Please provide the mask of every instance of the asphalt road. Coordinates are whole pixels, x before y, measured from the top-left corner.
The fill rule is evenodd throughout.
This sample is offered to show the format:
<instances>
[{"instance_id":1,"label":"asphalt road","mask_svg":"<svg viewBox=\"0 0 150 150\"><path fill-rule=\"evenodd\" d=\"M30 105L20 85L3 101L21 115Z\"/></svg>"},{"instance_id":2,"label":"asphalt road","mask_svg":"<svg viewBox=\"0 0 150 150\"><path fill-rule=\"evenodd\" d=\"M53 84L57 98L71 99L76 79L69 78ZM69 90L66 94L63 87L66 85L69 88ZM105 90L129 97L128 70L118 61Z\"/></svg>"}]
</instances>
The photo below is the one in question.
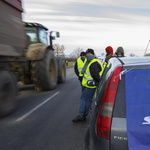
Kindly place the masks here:
<instances>
[{"instance_id":1,"label":"asphalt road","mask_svg":"<svg viewBox=\"0 0 150 150\"><path fill-rule=\"evenodd\" d=\"M80 99L81 89L79 81L74 73L73 68L69 68L67 71L67 77L66 82L62 84L58 84L57 88L55 90L44 92L36 92L33 85L27 86L24 87L17 98L19 102L18 108L14 113L7 117L0 119L0 150L83 150L83 141L85 132L89 122L89 115L87 118L87 122L73 123L72 120L78 113L80 103Z\"/></svg>"}]
</instances>

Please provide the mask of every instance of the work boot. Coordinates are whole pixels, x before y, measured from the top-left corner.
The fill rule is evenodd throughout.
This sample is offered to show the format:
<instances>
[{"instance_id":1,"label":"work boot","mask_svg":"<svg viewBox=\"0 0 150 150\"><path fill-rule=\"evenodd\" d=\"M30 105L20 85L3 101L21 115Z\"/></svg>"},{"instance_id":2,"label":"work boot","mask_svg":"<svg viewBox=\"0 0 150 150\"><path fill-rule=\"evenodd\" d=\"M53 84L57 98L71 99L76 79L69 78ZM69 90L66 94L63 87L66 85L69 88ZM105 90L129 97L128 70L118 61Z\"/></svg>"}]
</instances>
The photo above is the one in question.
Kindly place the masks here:
<instances>
[{"instance_id":1,"label":"work boot","mask_svg":"<svg viewBox=\"0 0 150 150\"><path fill-rule=\"evenodd\" d=\"M76 123L77 122L81 122L86 120L86 119L83 115L79 115L73 119L72 122Z\"/></svg>"}]
</instances>

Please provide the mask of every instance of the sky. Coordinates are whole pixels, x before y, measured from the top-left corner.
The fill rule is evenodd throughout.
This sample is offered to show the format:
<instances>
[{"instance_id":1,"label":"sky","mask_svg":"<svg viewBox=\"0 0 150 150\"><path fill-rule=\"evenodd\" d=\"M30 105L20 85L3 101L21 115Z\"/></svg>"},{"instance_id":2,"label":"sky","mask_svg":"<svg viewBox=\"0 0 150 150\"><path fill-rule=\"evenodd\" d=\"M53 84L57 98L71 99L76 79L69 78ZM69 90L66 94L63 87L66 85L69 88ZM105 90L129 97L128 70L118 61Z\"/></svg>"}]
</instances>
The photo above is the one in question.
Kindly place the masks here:
<instances>
[{"instance_id":1,"label":"sky","mask_svg":"<svg viewBox=\"0 0 150 150\"><path fill-rule=\"evenodd\" d=\"M42 24L47 27L51 31L60 31L60 38L58 38L52 43L56 43L60 45L64 45L66 49L64 51L66 55L71 54L76 48L82 48L85 52L88 48L92 48L97 56L101 55L101 53L104 53L107 46L112 46L114 53L118 47L122 46L125 52L125 56L129 56L130 53L136 54L138 56L143 56L146 50L150 53L150 45L148 46L150 38L150 0L41 0L22 0L24 11L23 16L23 20L30 22L36 22Z\"/></svg>"}]
</instances>

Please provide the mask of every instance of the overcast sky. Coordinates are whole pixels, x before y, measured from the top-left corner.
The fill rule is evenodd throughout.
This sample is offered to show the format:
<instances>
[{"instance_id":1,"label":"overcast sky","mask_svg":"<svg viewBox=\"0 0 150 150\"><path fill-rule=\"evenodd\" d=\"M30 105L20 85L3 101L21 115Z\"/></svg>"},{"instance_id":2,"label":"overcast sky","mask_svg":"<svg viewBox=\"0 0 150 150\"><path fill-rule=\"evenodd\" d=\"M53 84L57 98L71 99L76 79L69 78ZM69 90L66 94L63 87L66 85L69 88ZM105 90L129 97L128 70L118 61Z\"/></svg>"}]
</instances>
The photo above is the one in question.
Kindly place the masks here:
<instances>
[{"instance_id":1,"label":"overcast sky","mask_svg":"<svg viewBox=\"0 0 150 150\"><path fill-rule=\"evenodd\" d=\"M60 38L55 40L54 43L57 43L66 47L65 54L69 54L79 47L86 51L87 48L93 48L97 56L104 52L107 46L112 46L115 52L118 46L122 46L124 49L126 57L130 53L134 53L139 56L143 56L150 38L150 0L41 0L23 0L24 13L23 16L24 21L41 23L42 24L49 28L50 31L60 31ZM150 53L150 45L148 50Z\"/></svg>"}]
</instances>

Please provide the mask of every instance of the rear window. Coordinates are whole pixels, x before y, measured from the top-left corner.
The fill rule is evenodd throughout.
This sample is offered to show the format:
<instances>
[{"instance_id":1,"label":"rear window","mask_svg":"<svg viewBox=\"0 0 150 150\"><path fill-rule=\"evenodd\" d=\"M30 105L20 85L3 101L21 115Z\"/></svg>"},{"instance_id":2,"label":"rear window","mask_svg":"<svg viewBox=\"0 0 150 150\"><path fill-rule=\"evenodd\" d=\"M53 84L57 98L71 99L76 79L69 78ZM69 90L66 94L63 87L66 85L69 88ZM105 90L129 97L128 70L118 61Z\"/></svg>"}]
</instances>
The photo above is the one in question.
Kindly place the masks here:
<instances>
[{"instance_id":1,"label":"rear window","mask_svg":"<svg viewBox=\"0 0 150 150\"><path fill-rule=\"evenodd\" d=\"M115 103L114 106L113 116L115 117L119 117L126 118L126 103L125 99L126 101L125 88L125 75L122 75L121 79L119 83L117 92L116 97Z\"/></svg>"},{"instance_id":2,"label":"rear window","mask_svg":"<svg viewBox=\"0 0 150 150\"><path fill-rule=\"evenodd\" d=\"M125 88L125 78L126 72L125 74L121 76L121 80L119 82L118 89L117 91L116 98L114 106L113 116L116 117L126 118L126 96L125 91L126 93ZM150 69L150 65L138 65L138 64L134 66L124 66L122 70L128 69L127 70L127 72L131 70L137 70Z\"/></svg>"}]
</instances>

